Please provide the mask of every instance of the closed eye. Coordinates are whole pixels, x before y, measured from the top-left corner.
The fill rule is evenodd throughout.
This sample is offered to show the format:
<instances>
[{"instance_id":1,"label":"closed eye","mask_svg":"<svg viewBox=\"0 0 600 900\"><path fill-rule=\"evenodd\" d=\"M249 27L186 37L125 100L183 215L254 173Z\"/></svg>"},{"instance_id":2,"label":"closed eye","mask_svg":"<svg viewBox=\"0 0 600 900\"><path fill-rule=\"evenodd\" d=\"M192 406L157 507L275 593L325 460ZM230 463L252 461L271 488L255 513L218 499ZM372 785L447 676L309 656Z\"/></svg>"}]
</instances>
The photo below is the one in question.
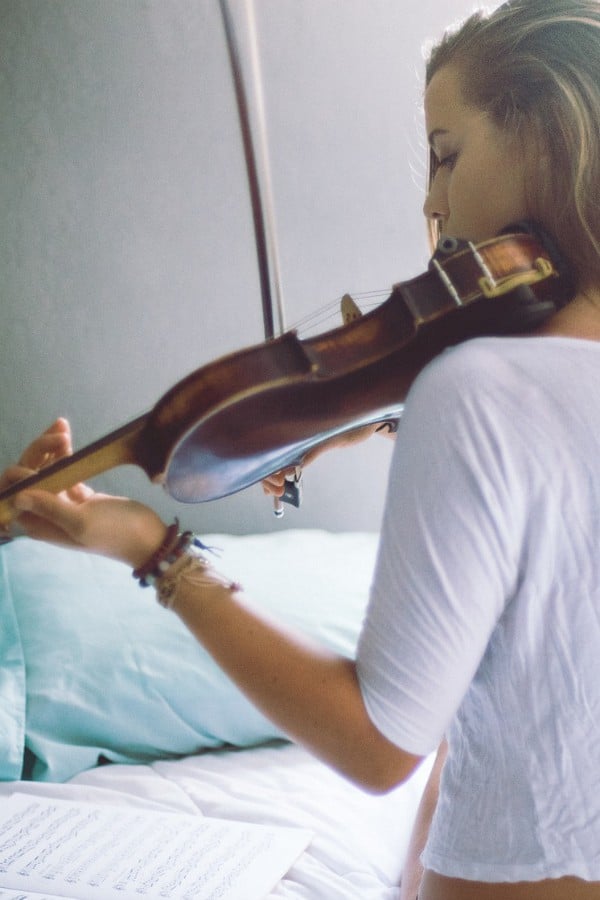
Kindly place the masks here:
<instances>
[{"instance_id":1,"label":"closed eye","mask_svg":"<svg viewBox=\"0 0 600 900\"><path fill-rule=\"evenodd\" d=\"M456 152L446 156L439 160L438 168L446 168L451 171L454 167L457 161L458 153Z\"/></svg>"}]
</instances>

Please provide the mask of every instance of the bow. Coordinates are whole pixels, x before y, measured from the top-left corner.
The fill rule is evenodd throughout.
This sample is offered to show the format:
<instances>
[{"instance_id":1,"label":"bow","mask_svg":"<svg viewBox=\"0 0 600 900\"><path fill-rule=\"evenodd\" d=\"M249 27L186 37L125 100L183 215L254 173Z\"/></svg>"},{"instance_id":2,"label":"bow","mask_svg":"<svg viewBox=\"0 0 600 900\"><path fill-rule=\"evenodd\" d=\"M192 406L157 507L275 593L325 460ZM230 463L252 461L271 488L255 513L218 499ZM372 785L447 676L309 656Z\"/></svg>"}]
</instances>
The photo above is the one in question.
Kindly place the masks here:
<instances>
[{"instance_id":1,"label":"bow","mask_svg":"<svg viewBox=\"0 0 600 900\"><path fill-rule=\"evenodd\" d=\"M283 333L285 325L279 258L276 238L275 217L272 193L264 103L255 17L252 0L244 0L243 6L246 12L251 79L254 89L255 135L254 141L248 98L244 82L242 64L232 15L227 0L219 0L234 88L249 188L262 304L264 336L267 341L275 336L275 309L278 317L278 333ZM274 512L277 517L284 516L281 500L299 507L301 499L300 486L301 471L298 465L294 477L287 479L283 496L274 500Z\"/></svg>"}]
</instances>

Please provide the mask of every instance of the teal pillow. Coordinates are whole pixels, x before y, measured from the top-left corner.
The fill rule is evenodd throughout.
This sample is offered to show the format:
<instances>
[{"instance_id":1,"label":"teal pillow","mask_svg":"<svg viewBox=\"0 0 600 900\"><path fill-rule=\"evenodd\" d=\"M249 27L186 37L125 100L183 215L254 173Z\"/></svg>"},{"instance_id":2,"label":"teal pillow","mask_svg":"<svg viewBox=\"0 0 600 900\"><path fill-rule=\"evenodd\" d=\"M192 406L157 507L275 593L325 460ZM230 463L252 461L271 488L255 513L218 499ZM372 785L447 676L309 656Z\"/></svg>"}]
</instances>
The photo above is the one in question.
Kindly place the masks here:
<instances>
[{"instance_id":1,"label":"teal pillow","mask_svg":"<svg viewBox=\"0 0 600 900\"><path fill-rule=\"evenodd\" d=\"M45 781L63 781L103 760L136 763L194 753L202 749L225 745L247 746L283 736L240 693L174 615L157 605L152 589L141 589L124 565L91 554L54 547L22 538L0 548L0 612L3 621L0 642L0 779L13 780L23 776ZM377 542L375 534L334 534L322 531L300 530L253 536L204 535L204 542L223 548L217 567L242 583L254 602L283 622L299 628L345 656L353 655L365 608Z\"/></svg>"},{"instance_id":2,"label":"teal pillow","mask_svg":"<svg viewBox=\"0 0 600 900\"><path fill-rule=\"evenodd\" d=\"M0 781L10 781L19 779L21 775L25 734L26 700L25 665L17 620L12 601L12 594L7 580L5 567L3 563L0 572L0 756Z\"/></svg>"}]
</instances>

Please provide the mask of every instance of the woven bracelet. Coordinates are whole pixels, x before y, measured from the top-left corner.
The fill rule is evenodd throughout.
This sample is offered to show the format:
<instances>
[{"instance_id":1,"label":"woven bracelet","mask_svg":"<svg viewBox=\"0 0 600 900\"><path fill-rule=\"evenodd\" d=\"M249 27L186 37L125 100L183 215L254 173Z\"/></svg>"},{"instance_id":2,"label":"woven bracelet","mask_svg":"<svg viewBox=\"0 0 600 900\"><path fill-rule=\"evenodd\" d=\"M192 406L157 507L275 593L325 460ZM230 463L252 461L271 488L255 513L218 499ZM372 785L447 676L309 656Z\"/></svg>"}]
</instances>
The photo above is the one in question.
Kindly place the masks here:
<instances>
[{"instance_id":1,"label":"woven bracelet","mask_svg":"<svg viewBox=\"0 0 600 900\"><path fill-rule=\"evenodd\" d=\"M190 585L196 592L202 591L204 595L214 595L215 589L224 590L229 593L241 591L242 587L240 583L229 579L214 570L209 562L202 554L195 551L194 544L155 582L157 599L158 603L165 608L172 609L182 584Z\"/></svg>"},{"instance_id":2,"label":"woven bracelet","mask_svg":"<svg viewBox=\"0 0 600 900\"><path fill-rule=\"evenodd\" d=\"M133 577L137 579L141 587L155 587L158 601L163 607L172 608L180 583L184 581L193 583L196 588L209 589L217 587L233 591L241 590L241 585L224 577L214 570L201 551L214 552L214 548L209 547L190 531L179 532L179 521L176 519L168 528L164 539L160 546L144 564L133 572Z\"/></svg>"}]
</instances>

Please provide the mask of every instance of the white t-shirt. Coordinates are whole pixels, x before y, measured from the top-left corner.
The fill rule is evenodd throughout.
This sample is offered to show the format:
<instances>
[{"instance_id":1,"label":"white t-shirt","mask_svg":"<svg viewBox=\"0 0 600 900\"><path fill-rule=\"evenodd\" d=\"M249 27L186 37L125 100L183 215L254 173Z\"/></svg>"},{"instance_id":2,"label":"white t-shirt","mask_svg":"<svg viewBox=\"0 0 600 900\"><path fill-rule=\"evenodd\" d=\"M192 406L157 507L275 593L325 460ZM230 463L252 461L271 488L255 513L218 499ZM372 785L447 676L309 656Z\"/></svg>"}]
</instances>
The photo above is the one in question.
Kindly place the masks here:
<instances>
[{"instance_id":1,"label":"white t-shirt","mask_svg":"<svg viewBox=\"0 0 600 900\"><path fill-rule=\"evenodd\" d=\"M445 734L450 744L436 813L423 859L425 866L445 875L485 881L533 880L570 874L588 880L600 880L600 343L557 337L477 338L442 354L419 375L407 399L393 457L381 542L369 607L358 649L358 673L366 705L377 727L402 749L422 756L433 750Z\"/></svg>"}]
</instances>

